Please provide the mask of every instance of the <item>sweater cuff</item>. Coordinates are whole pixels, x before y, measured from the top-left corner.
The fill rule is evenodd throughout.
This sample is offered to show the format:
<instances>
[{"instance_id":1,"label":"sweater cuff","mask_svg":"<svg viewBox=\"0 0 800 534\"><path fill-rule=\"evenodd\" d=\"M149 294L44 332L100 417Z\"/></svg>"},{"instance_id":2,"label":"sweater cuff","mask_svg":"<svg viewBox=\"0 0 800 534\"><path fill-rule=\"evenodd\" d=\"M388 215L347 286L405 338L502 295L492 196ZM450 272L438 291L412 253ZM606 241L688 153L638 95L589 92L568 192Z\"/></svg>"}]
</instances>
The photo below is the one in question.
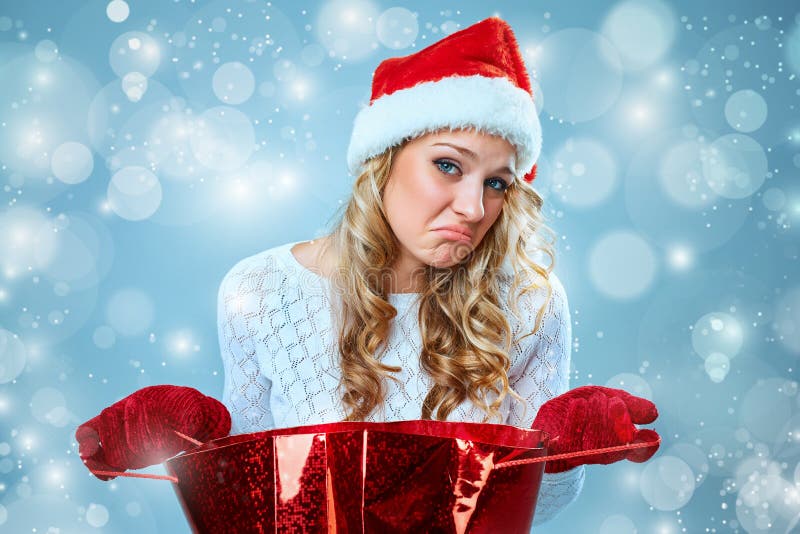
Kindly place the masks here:
<instances>
[{"instance_id":1,"label":"sweater cuff","mask_svg":"<svg viewBox=\"0 0 800 534\"><path fill-rule=\"evenodd\" d=\"M576 500L582 489L585 476L585 466L581 465L572 469L558 473L545 473L542 479L534 517L533 526L539 525L550 520L559 514L563 509Z\"/></svg>"}]
</instances>

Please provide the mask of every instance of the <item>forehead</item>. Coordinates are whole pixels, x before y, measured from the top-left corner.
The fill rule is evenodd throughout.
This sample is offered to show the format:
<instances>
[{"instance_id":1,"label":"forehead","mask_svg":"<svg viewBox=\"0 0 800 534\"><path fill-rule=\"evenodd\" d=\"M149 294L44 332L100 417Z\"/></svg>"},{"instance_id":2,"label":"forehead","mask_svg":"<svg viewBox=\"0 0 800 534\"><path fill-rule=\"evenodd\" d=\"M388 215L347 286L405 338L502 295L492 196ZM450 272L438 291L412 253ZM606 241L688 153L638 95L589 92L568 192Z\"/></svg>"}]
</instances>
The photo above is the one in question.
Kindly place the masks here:
<instances>
[{"instance_id":1,"label":"forehead","mask_svg":"<svg viewBox=\"0 0 800 534\"><path fill-rule=\"evenodd\" d=\"M482 157L496 157L504 160L516 155L516 149L509 141L499 136L476 130L441 130L434 132L429 132L414 139L411 144L418 148L424 148L441 143L445 143L462 147Z\"/></svg>"}]
</instances>

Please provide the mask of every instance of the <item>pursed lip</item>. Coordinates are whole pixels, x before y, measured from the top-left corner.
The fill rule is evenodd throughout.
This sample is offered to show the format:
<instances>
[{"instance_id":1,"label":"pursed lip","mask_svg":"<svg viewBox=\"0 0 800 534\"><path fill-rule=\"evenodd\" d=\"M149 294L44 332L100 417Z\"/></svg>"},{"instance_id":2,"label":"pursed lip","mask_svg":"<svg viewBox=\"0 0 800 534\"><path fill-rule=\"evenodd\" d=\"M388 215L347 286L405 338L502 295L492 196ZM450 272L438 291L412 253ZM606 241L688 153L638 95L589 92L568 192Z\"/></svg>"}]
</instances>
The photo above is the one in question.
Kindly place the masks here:
<instances>
[{"instance_id":1,"label":"pursed lip","mask_svg":"<svg viewBox=\"0 0 800 534\"><path fill-rule=\"evenodd\" d=\"M455 232L460 233L466 236L467 238L472 239L472 233L470 229L465 227L454 225L448 225L434 229L437 230L449 230Z\"/></svg>"}]
</instances>

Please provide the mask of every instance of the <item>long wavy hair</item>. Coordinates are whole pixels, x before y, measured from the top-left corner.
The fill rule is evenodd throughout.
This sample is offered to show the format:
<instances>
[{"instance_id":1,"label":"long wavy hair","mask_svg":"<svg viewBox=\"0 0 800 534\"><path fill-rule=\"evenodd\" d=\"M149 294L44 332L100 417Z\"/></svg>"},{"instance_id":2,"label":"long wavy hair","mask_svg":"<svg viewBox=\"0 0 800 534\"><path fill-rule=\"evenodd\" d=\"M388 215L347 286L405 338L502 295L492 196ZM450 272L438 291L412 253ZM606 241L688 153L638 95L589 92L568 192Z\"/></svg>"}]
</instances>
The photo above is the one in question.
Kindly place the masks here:
<instances>
[{"instance_id":1,"label":"long wavy hair","mask_svg":"<svg viewBox=\"0 0 800 534\"><path fill-rule=\"evenodd\" d=\"M554 234L545 224L542 209L543 200L530 184L518 177L506 191L502 211L476 249L464 260L448 268L425 267L425 287L420 297L418 320L422 340L421 367L433 381L423 404L419 418L443 420L466 399L485 411L484 422L503 418L498 409L507 395L525 403L509 385L508 371L510 364L511 328L501 307L503 274L500 267L508 253L514 274L509 296L522 284L526 284L518 296L546 287L547 297L538 312L533 330L522 336L520 340L536 332L552 294L549 275L555 265ZM331 276L331 283L340 290L338 311L336 315L341 376L339 387L348 422L363 420L384 403L387 379L398 380L394 375L402 369L380 362L390 334L390 322L398 312L387 300L387 281L400 250L399 244L386 218L382 200L395 155L408 143L409 138L367 161L355 181L351 195L320 253L324 257L329 246L335 249L336 265ZM550 259L544 267L529 256L537 250ZM510 299L513 314L520 317L516 299Z\"/></svg>"}]
</instances>

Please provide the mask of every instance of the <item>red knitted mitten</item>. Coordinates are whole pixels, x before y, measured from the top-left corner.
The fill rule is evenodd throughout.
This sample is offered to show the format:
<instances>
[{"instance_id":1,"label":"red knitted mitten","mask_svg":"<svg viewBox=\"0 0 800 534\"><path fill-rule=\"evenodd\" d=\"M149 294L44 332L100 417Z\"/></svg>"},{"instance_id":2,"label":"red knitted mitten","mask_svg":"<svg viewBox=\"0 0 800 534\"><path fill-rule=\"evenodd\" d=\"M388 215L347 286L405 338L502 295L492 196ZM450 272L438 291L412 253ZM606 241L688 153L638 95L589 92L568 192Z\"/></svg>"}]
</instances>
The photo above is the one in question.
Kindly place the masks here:
<instances>
[{"instance_id":1,"label":"red knitted mitten","mask_svg":"<svg viewBox=\"0 0 800 534\"><path fill-rule=\"evenodd\" d=\"M80 457L90 470L114 471L123 472L129 469L137 469L159 463L190 447L191 443L174 432L178 431L200 442L204 442L229 435L231 425L230 413L222 403L192 388L172 385L158 385L144 388L137 391L103 410L100 414L79 426L76 431ZM94 475L104 481L115 477L104 475Z\"/></svg>"},{"instance_id":2,"label":"red knitted mitten","mask_svg":"<svg viewBox=\"0 0 800 534\"><path fill-rule=\"evenodd\" d=\"M653 430L636 428L635 424L649 424L659 416L655 405L650 401L630 394L622 390L598 386L584 386L566 392L544 403L538 412L533 424L533 428L546 431L551 437L547 453L553 455L637 443L656 442L660 436ZM545 472L550 473L562 472L583 464L607 464L626 459L636 462L644 462L654 455L660 445L656 444L652 446L629 450L545 462Z\"/></svg>"}]
</instances>

